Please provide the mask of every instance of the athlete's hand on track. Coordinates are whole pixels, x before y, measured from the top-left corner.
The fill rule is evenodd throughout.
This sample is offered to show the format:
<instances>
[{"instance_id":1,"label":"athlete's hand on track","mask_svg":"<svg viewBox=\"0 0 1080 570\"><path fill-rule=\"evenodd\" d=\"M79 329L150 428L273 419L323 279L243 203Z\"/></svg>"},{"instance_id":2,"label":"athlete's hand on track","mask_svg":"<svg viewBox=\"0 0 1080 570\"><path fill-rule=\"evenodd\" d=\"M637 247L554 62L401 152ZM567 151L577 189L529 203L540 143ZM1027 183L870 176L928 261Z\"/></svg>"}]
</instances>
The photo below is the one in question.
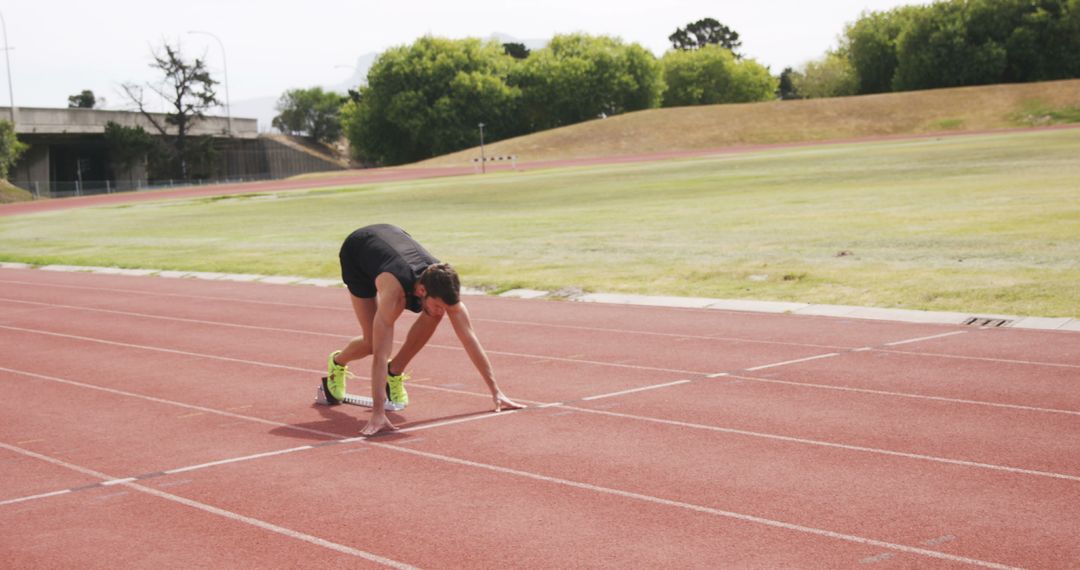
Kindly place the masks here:
<instances>
[{"instance_id":1,"label":"athlete's hand on track","mask_svg":"<svg viewBox=\"0 0 1080 570\"><path fill-rule=\"evenodd\" d=\"M514 402L500 392L493 395L494 403L494 411L499 412L503 410L508 410L521 409L526 407L525 405Z\"/></svg>"},{"instance_id":2,"label":"athlete's hand on track","mask_svg":"<svg viewBox=\"0 0 1080 570\"><path fill-rule=\"evenodd\" d=\"M374 413L365 426L360 431L361 435L370 436L375 434L383 430L395 431L399 429L392 424L384 413Z\"/></svg>"}]
</instances>

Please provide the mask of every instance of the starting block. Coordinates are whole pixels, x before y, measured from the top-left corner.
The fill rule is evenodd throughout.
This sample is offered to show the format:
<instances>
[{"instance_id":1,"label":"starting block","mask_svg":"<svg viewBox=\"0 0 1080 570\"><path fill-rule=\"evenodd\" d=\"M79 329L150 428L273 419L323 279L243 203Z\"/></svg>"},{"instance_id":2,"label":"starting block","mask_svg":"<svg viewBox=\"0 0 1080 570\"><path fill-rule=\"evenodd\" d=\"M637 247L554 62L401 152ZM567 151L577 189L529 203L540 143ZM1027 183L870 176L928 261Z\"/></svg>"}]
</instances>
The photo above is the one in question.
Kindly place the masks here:
<instances>
[{"instance_id":1,"label":"starting block","mask_svg":"<svg viewBox=\"0 0 1080 570\"><path fill-rule=\"evenodd\" d=\"M373 408L373 402L370 397L347 394L342 400L338 400L330 395L327 389L327 377L321 377L321 385L317 388L316 404L333 406L334 405L346 404L370 408Z\"/></svg>"},{"instance_id":2,"label":"starting block","mask_svg":"<svg viewBox=\"0 0 1080 570\"><path fill-rule=\"evenodd\" d=\"M346 393L343 399L339 400L331 396L327 388L327 377L321 377L321 384L318 388L315 400L316 404L331 406L345 404L369 408L373 408L373 402L371 397L354 395ZM406 407L395 403L387 399L384 404L385 411L394 412L403 410Z\"/></svg>"}]
</instances>

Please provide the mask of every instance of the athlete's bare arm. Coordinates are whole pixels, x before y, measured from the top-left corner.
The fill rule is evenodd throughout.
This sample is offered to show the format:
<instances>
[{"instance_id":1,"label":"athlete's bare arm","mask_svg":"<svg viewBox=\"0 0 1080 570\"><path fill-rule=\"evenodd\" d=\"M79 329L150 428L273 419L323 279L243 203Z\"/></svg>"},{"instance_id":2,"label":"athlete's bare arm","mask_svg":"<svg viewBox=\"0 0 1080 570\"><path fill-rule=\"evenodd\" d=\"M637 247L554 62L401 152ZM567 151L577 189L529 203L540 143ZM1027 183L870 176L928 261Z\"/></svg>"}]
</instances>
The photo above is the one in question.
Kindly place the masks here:
<instances>
[{"instance_id":1,"label":"athlete's bare arm","mask_svg":"<svg viewBox=\"0 0 1080 570\"><path fill-rule=\"evenodd\" d=\"M371 417L361 431L361 435L372 435L384 429L393 430L397 429L385 415L385 389L387 366L393 347L394 325L405 307L405 294L399 282L391 273L383 273L375 278L376 290L376 309L372 329L372 367L371 382L373 407Z\"/></svg>"},{"instance_id":2,"label":"athlete's bare arm","mask_svg":"<svg viewBox=\"0 0 1080 570\"><path fill-rule=\"evenodd\" d=\"M455 332L467 354L487 385L493 397L495 411L507 410L524 408L525 406L511 400L502 393L497 384L491 364L472 326L468 311L464 302L460 302L445 308Z\"/></svg>"}]
</instances>

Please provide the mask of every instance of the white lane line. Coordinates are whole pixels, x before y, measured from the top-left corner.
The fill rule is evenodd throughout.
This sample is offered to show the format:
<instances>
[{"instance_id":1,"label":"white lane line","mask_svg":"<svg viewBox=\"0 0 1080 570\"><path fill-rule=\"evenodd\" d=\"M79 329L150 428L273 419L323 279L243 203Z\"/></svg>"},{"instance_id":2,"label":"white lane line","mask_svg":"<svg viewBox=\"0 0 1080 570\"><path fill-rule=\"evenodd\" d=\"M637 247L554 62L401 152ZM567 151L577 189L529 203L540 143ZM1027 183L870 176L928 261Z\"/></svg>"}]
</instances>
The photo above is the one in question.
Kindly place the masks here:
<instances>
[{"instance_id":1,"label":"white lane line","mask_svg":"<svg viewBox=\"0 0 1080 570\"><path fill-rule=\"evenodd\" d=\"M628 329L619 329L550 323L542 323L504 319L474 318L478 322L488 322L502 324L621 334L628 334L703 340L723 341L830 349L847 349L851 347L833 345L765 340L734 337L726 337L658 332ZM121 289L105 289L93 287L8 281L0 280L0 283L8 283L42 285L60 288L71 288L113 292L136 293L151 296L164 296L218 301L234 303L245 303L311 309L319 309L344 312L349 312L347 307L263 301L235 298L167 293L160 293ZM2 299L7 301L59 306L54 304L12 299ZM66 308L82 308L88 310L110 311L107 309L94 309L83 307L74 307L62 306ZM128 313L117 311L122 314L140 315L138 313ZM150 319L156 316L142 314Z\"/></svg>"},{"instance_id":2,"label":"white lane line","mask_svg":"<svg viewBox=\"0 0 1080 570\"><path fill-rule=\"evenodd\" d=\"M558 406L573 411L578 411L642 421L667 424L698 429L704 429L714 431L774 439L799 443L808 443L814 445L819 445L844 449L860 451L878 452L884 454L910 458L936 460L947 463L954 463L967 466L984 466L980 464L936 458L883 450L876 450L869 448L863 448L825 442L820 442L784 436L778 436L770 434L763 434L741 430L735 430L727 428L721 428L668 420L663 420L613 412L568 406L558 403L554 403L540 407ZM706 507L700 507L677 502L639 494L615 490L611 490L613 493L649 501L676 506L685 505L695 510L701 510L715 514L724 514L725 517L729 514L734 518L739 518L751 522L769 521L769 519L762 519L748 515L744 515L737 513L729 513L725 511L720 511ZM466 460L448 457L444 459L449 461L499 471L504 471L512 473L521 473L527 476L544 480L551 479L541 475L522 472L501 467L473 462ZM389 444L383 444L371 439L363 437L341 439L340 443L352 443L361 442L395 450L410 453L414 452L425 455L442 458L443 457L416 451ZM439 425L446 425L479 419L483 417L493 417L499 415L508 415L524 410L519 410L498 414L487 414L487 415L448 421ZM1010 468L1001 468L997 466L986 466L992 468L998 468L1005 471L1030 474L1043 474L1040 472L1032 472ZM592 485L570 481L565 482L570 485L588 489L592 487ZM413 428L404 428L401 432L416 431L434 426L417 426ZM830 537L835 534L834 538L842 538L850 535L845 535L834 533L830 531L819 531ZM62 382L92 388L99 388L94 386L81 384L76 382L61 380ZM84 471L82 472L106 479L108 477L92 471ZM251 459L271 455L279 455L282 453L272 454L260 454L257 456L249 456L245 459ZM208 409L210 411L236 417L244 417L224 412ZM341 438L340 435L323 432L319 432L333 438ZM868 544L875 544L889 549L888 543L877 543L876 541ZM169 472L177 472L190 471L191 469L180 468ZM250 418L261 423L278 423L276 422L270 422L256 418ZM788 523L784 523L777 521L772 521L778 526L788 525ZM47 379L49 378L35 374L21 373ZM122 393L120 391L109 389L104 390L116 393ZM303 449L313 449L315 446L303 446ZM796 529L809 527L800 527L797 525L790 525ZM0 443L0 447L11 447L1 443ZM206 467L213 464L204 464L199 467ZM69 491L61 491L53 494L61 494ZM902 545L895 545L901 548L910 548ZM42 497L51 496L52 494L42 495ZM317 430L304 430L306 431L317 432ZM290 427L285 424L278 424L283 426ZM1068 476L1060 476L1064 478L1071 478ZM554 481L566 481L560 480L552 479ZM287 451L295 451L301 448ZM142 396L131 394L137 397ZM161 400L154 398L158 401L165 401ZM606 489L597 487L597 489ZM447 391L457 391L451 390L444 390ZM1079 480L1080 478L1072 478ZM12 371L18 373L22 372Z\"/></svg>"},{"instance_id":3,"label":"white lane line","mask_svg":"<svg viewBox=\"0 0 1080 570\"><path fill-rule=\"evenodd\" d=\"M49 287L65 289L75 289L99 292L130 294L136 294L148 296L181 298L201 300L220 301L231 303L238 303L262 305L290 307L308 309L319 309L335 311L348 310L347 305L344 309L339 306L332 307L323 305L317 305L255 300L237 297L227 297L160 292L113 288L59 284L32 281L0 280L0 283L41 287Z\"/></svg>"},{"instance_id":4,"label":"white lane line","mask_svg":"<svg viewBox=\"0 0 1080 570\"><path fill-rule=\"evenodd\" d=\"M1080 365L1048 362L998 358L936 353L880 349L874 349L878 352L916 356L979 361L1009 364L1029 365L1073 369L1080 369Z\"/></svg>"},{"instance_id":5,"label":"white lane line","mask_svg":"<svg viewBox=\"0 0 1080 570\"><path fill-rule=\"evenodd\" d=\"M680 374L705 376L707 372L691 370L684 370L667 367L658 367L617 363L611 362L585 360L548 356L544 356L504 351L486 350L486 354L532 359L592 365L606 367L657 372L667 372ZM426 347L436 348L460 352L464 350L459 346L441 345L429 343Z\"/></svg>"},{"instance_id":6,"label":"white lane line","mask_svg":"<svg viewBox=\"0 0 1080 570\"><path fill-rule=\"evenodd\" d=\"M591 396L582 398L583 401L590 401L629 394L646 391L664 388L683 384L690 383L692 380L681 380L677 381L661 384L647 386L615 392Z\"/></svg>"},{"instance_id":7,"label":"white lane line","mask_svg":"<svg viewBox=\"0 0 1080 570\"><path fill-rule=\"evenodd\" d=\"M13 369L5 367L0 367L0 371L39 379L108 393L121 396L135 398L147 401L194 410L204 413L215 414L231 418L255 422L276 427L286 427L295 431L336 438L341 436L327 432L292 425L251 416L247 416L207 407L194 405L172 400L168 400L142 394L106 387L30 372Z\"/></svg>"},{"instance_id":8,"label":"white lane line","mask_svg":"<svg viewBox=\"0 0 1080 570\"><path fill-rule=\"evenodd\" d=\"M425 458L568 487L722 517L745 522L900 552L1000 570L1014 570L1013 567L912 546L894 543L776 520L677 501L622 490L569 480L412 449L394 445L366 440L369 445L399 453L404 453ZM125 483L125 487L245 524L391 567L406 569L411 567L403 563L250 517L134 483ZM0 441L0 446L8 450L106 480L113 479L107 475L54 458L5 444Z\"/></svg>"},{"instance_id":9,"label":"white lane line","mask_svg":"<svg viewBox=\"0 0 1080 570\"><path fill-rule=\"evenodd\" d=\"M255 423L293 430L325 437L327 441L346 443L367 441L367 437L347 437L340 434L249 416L233 413L228 411L204 407L86 383L3 367L0 367L0 371L29 377L156 403L198 410L202 412ZM316 444L296 447L171 469L159 472L168 475L204 469L216 466L287 454L315 448ZM407 433L486 419L499 416L505 417L525 410L507 410L499 413L482 412L466 417L420 424L400 429L395 433ZM439 388L434 390L491 398L489 395ZM535 407L542 408L560 404L541 404ZM69 489L53 493L58 495L71 490ZM135 477L130 480L137 480L141 477ZM38 497L52 496L46 494Z\"/></svg>"},{"instance_id":10,"label":"white lane line","mask_svg":"<svg viewBox=\"0 0 1080 570\"><path fill-rule=\"evenodd\" d=\"M1080 416L1080 410L1071 410L984 401L906 393L832 385L759 378L750 376L732 375L732 377L753 382L787 385L815 389L820 389L869 394L934 401L1001 408L1044 413L1050 413L1076 415Z\"/></svg>"},{"instance_id":11,"label":"white lane line","mask_svg":"<svg viewBox=\"0 0 1080 570\"><path fill-rule=\"evenodd\" d=\"M125 487L228 519L301 541L380 564L388 567L406 570L415 568L407 564L368 552L325 540L321 538L213 506L124 480L117 480L108 475L71 463L0 442L1 448L104 480L103 485L115 481Z\"/></svg>"},{"instance_id":12,"label":"white lane line","mask_svg":"<svg viewBox=\"0 0 1080 570\"><path fill-rule=\"evenodd\" d=\"M117 479L112 479L101 483L101 486L112 486L114 485L128 483L136 481L136 478L132 477Z\"/></svg>"},{"instance_id":13,"label":"white lane line","mask_svg":"<svg viewBox=\"0 0 1080 570\"><path fill-rule=\"evenodd\" d=\"M992 471L1080 482L1080 476L962 460L846 444L730 428L657 418L652 418L597 409L586 408L567 405L565 409L627 419L695 429L799 444L837 449L953 465L990 470Z\"/></svg>"},{"instance_id":14,"label":"white lane line","mask_svg":"<svg viewBox=\"0 0 1080 570\"><path fill-rule=\"evenodd\" d=\"M1080 481L1078 476L955 459L852 445L773 434L635 415L590 408L584 408L558 403L553 403L537 407L560 407L565 409L646 422L731 434L867 453L985 469L1016 474ZM166 404L198 409L212 413L320 435L333 439L343 439L341 435L233 413L175 402L93 385L0 367L0 371L23 375L111 393L139 398ZM527 410L512 410L499 413L489 413L403 428L398 433L406 433L469 422L492 417L507 416ZM344 438L345 442L366 441L365 437ZM463 391L430 387L435 390L459 393ZM192 468L179 468L189 472ZM297 449L283 451L291 452Z\"/></svg>"},{"instance_id":15,"label":"white lane line","mask_svg":"<svg viewBox=\"0 0 1080 570\"><path fill-rule=\"evenodd\" d=\"M776 363L743 369L750 372L754 371L800 363L839 356L839 353L830 353L826 354L823 354Z\"/></svg>"},{"instance_id":16,"label":"white lane line","mask_svg":"<svg viewBox=\"0 0 1080 570\"><path fill-rule=\"evenodd\" d=\"M886 343L882 346L897 346L931 340L953 336L964 334L966 334L970 331L955 331L951 332L928 336L911 339L888 343Z\"/></svg>"},{"instance_id":17,"label":"white lane line","mask_svg":"<svg viewBox=\"0 0 1080 570\"><path fill-rule=\"evenodd\" d=\"M29 328L0 325L0 329L6 329L21 332L51 336L123 347L132 348L233 362L308 373L317 374L324 371L234 358L159 347L114 341ZM638 370L670 372L692 375L705 375L706 372L613 363L585 360L579 360L550 356L542 356L520 353L491 350L486 350L487 354L532 359L546 360ZM428 343L425 347L462 352L464 351L463 347ZM341 338L353 338L347 335L335 335ZM402 344L396 340L394 344Z\"/></svg>"},{"instance_id":18,"label":"white lane line","mask_svg":"<svg viewBox=\"0 0 1080 570\"><path fill-rule=\"evenodd\" d=\"M188 356L245 364L309 373L318 373L322 371L289 366L234 358L158 347L113 341L90 337L19 327L0 325L0 329L5 329L15 331L97 343L128 348L132 348Z\"/></svg>"},{"instance_id":19,"label":"white lane line","mask_svg":"<svg viewBox=\"0 0 1080 570\"><path fill-rule=\"evenodd\" d=\"M277 525L182 497L144 486L132 484L131 487L142 492L242 523L341 553L370 561L391 568L402 570L412 570L414 566L369 552L326 540L322 538Z\"/></svg>"},{"instance_id":20,"label":"white lane line","mask_svg":"<svg viewBox=\"0 0 1080 570\"><path fill-rule=\"evenodd\" d=\"M155 319L184 321L193 323L297 334L302 334L340 338L351 338L355 335L336 334L305 330L245 325L231 323L117 311L118 313ZM51 286L55 287L124 292L198 299L205 299L308 308L317 308L337 311L342 309L323 306L257 301L219 297L143 292L135 290L117 289L103 289L92 287L72 286L0 280L0 283L9 283ZM942 354L908 351L892 350L870 347L851 349L851 352L873 351L920 356L929 356L1030 365L1080 369L1080 365L1076 365L1036 361ZM508 352L490 352L488 353L516 357L552 360L634 369L661 371L670 369L629 365L617 363L569 359ZM882 346L897 346L945 336L968 333L971 331L954 331L947 333L894 342ZM552 325L515 321L499 321L492 319L474 319L480 321L512 323L527 325L561 327L574 327L567 325ZM813 348L846 348L833 346L797 343L774 343ZM598 329L606 332L636 334L654 334L644 331L613 329ZM706 338L744 342L766 342L750 339L711 337L701 337ZM460 347L428 344L441 349L460 350ZM674 371L689 374L706 374L699 371ZM4 299L16 302L37 303L33 302ZM107 310L77 307L88 310ZM655 333L662 336L670 333ZM789 363L780 363L772 366L777 366ZM588 331L590 327L581 327ZM758 369L746 369L752 371Z\"/></svg>"},{"instance_id":21,"label":"white lane line","mask_svg":"<svg viewBox=\"0 0 1080 570\"><path fill-rule=\"evenodd\" d=\"M476 320L481 322L549 328L618 334L627 334L687 339L739 342L788 346L830 349L845 349L850 348L845 346L765 340L730 337L658 332L626 329L620 329L548 323L542 323L501 319L481 318Z\"/></svg>"},{"instance_id":22,"label":"white lane line","mask_svg":"<svg viewBox=\"0 0 1080 570\"><path fill-rule=\"evenodd\" d=\"M337 338L352 338L347 335L305 330L255 325L248 325L235 323L150 314L137 312L106 309L101 308L17 300L0 298L0 301L35 305L53 308L59 308L128 316L140 318L181 322L204 325L217 326L262 331L319 336L325 336Z\"/></svg>"},{"instance_id":23,"label":"white lane line","mask_svg":"<svg viewBox=\"0 0 1080 570\"><path fill-rule=\"evenodd\" d=\"M3 506L45 498L61 495L73 492L71 488L58 491L50 492L41 494L0 501L0 506Z\"/></svg>"},{"instance_id":24,"label":"white lane line","mask_svg":"<svg viewBox=\"0 0 1080 570\"><path fill-rule=\"evenodd\" d=\"M198 470L223 465L248 461L256 459L281 455L312 449L315 446L309 445L308 445L238 457L210 462L162 471L163 474L170 475Z\"/></svg>"},{"instance_id":25,"label":"white lane line","mask_svg":"<svg viewBox=\"0 0 1080 570\"><path fill-rule=\"evenodd\" d=\"M983 567L1004 570L1014 570L1014 567L945 553L927 549L882 541L860 536L842 533L771 519L646 495L628 491L553 477L531 472L493 465L377 442L368 442L375 446L431 459L549 483L593 492L641 501L776 528L901 552Z\"/></svg>"}]
</instances>

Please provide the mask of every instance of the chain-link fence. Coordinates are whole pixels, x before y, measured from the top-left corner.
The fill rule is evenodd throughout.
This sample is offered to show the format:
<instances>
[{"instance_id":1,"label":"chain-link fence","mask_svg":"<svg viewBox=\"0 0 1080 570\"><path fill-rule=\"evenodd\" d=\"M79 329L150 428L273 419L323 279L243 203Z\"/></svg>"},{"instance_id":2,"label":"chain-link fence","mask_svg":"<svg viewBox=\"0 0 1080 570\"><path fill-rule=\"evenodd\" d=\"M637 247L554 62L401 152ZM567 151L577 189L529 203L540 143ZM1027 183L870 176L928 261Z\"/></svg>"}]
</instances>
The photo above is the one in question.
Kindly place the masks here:
<instances>
[{"instance_id":1,"label":"chain-link fence","mask_svg":"<svg viewBox=\"0 0 1080 570\"><path fill-rule=\"evenodd\" d=\"M279 178L268 173L258 175L246 175L242 177L213 179L169 180L97 180L75 181L44 181L10 180L13 185L31 192L35 199L44 198L60 198L107 194L121 192L157 190L178 187L230 184L268 180Z\"/></svg>"}]
</instances>

